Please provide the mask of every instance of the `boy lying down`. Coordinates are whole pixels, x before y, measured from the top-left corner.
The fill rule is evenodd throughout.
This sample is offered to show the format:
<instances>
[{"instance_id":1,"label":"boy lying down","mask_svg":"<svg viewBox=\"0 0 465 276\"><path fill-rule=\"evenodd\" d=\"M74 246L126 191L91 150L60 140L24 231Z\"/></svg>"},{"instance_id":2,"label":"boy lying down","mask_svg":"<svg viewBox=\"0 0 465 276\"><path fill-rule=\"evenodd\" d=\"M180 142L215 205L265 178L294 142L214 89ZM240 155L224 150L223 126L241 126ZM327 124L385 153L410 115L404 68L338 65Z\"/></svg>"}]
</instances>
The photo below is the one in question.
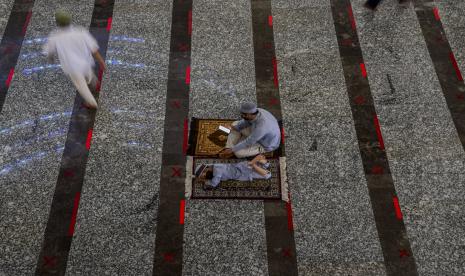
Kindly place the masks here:
<instances>
[{"instance_id":1,"label":"boy lying down","mask_svg":"<svg viewBox=\"0 0 465 276\"><path fill-rule=\"evenodd\" d=\"M252 181L255 179L267 179L271 178L271 172L267 170L270 165L269 163L263 155L257 155L253 160L236 163L228 163L206 164L197 166L195 172L195 176L205 183L204 188L216 188L221 181L231 180L248 181Z\"/></svg>"}]
</instances>

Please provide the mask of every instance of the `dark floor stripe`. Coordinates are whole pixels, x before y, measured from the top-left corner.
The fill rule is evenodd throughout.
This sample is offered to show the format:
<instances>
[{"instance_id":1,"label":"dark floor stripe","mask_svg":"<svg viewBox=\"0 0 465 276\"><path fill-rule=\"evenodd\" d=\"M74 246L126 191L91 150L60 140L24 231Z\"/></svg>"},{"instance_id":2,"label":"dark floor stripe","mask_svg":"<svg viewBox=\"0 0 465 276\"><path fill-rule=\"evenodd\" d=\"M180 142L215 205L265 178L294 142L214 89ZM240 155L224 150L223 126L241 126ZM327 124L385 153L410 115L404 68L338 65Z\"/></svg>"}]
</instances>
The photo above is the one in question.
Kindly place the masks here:
<instances>
[{"instance_id":1,"label":"dark floor stripe","mask_svg":"<svg viewBox=\"0 0 465 276\"><path fill-rule=\"evenodd\" d=\"M277 62L275 54L275 50L273 30L273 20L271 10L271 0L251 0L252 12L252 18L256 84L257 101L259 106L271 112L278 120L282 121L282 116L279 91L278 79ZM268 266L269 275L297 275L296 249L295 246L291 204L282 201L270 200L265 200L264 205ZM284 139L282 139L282 149L281 153L284 157Z\"/></svg>"},{"instance_id":2,"label":"dark floor stripe","mask_svg":"<svg viewBox=\"0 0 465 276\"><path fill-rule=\"evenodd\" d=\"M414 2L415 9L425 41L443 92L444 96L463 148L465 151L465 87L461 73L456 60L446 36L445 31L440 20L439 11L434 5L434 1L416 0Z\"/></svg>"},{"instance_id":3,"label":"dark floor stripe","mask_svg":"<svg viewBox=\"0 0 465 276\"><path fill-rule=\"evenodd\" d=\"M82 98L76 93L74 105L58 177L48 221L44 236L42 247L36 269L36 275L64 275L66 270L67 261L72 241L76 219L89 151L91 145L92 131L96 114L95 110L90 110L84 107ZM114 3L114 0L95 0L94 8L91 21L90 30L91 34L96 38L103 58L105 59L108 42ZM97 69L99 80L98 85L96 90L99 91L100 83L103 75L101 70ZM96 97L98 100L98 93Z\"/></svg>"},{"instance_id":4,"label":"dark floor stripe","mask_svg":"<svg viewBox=\"0 0 465 276\"><path fill-rule=\"evenodd\" d=\"M384 257L387 275L418 275L416 265L403 221L391 173L380 130L379 123L369 85L357 33L355 21L352 15L352 8L349 0L331 0L332 12L346 84L361 156L369 191L371 202L380 242Z\"/></svg>"},{"instance_id":5,"label":"dark floor stripe","mask_svg":"<svg viewBox=\"0 0 465 276\"><path fill-rule=\"evenodd\" d=\"M183 258L184 210L184 187L187 140L189 101L192 21L192 0L173 0L170 49L167 92L162 155L162 170L160 178L160 199L158 207L153 275L181 275Z\"/></svg>"},{"instance_id":6,"label":"dark floor stripe","mask_svg":"<svg viewBox=\"0 0 465 276\"><path fill-rule=\"evenodd\" d=\"M0 44L0 111L1 113L9 87L15 71L15 69L27 28L32 15L32 9L36 0L15 0Z\"/></svg>"}]
</instances>

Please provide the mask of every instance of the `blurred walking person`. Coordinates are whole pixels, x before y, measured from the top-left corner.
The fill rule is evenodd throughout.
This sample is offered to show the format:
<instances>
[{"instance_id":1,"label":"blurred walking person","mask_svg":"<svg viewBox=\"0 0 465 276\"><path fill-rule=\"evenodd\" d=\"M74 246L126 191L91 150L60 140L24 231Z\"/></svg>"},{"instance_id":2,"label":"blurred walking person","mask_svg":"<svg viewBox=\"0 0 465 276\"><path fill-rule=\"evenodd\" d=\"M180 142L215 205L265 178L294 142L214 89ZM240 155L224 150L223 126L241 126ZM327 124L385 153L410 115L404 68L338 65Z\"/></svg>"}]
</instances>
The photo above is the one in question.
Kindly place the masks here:
<instances>
[{"instance_id":1,"label":"blurred walking person","mask_svg":"<svg viewBox=\"0 0 465 276\"><path fill-rule=\"evenodd\" d=\"M97 61L101 69L105 70L105 63L98 51L99 48L97 42L86 28L71 25L71 15L63 11L57 11L55 15L56 23L58 27L55 31L51 32L44 47L44 51L50 62L55 54L57 55L64 73L68 75L81 96L85 100L87 107L93 108L97 108L97 103L90 90L88 85L97 81L92 68L95 66L94 57Z\"/></svg>"}]
</instances>

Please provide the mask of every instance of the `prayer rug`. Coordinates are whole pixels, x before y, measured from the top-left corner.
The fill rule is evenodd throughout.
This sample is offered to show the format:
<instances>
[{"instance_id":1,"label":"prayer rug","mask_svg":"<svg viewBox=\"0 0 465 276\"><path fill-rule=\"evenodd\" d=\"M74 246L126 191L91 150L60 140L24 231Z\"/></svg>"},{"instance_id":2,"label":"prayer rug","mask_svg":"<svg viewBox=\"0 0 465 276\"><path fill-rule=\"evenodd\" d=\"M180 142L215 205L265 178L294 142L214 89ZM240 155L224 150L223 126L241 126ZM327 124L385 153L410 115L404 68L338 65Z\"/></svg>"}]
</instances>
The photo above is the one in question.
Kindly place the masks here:
<instances>
[{"instance_id":1,"label":"prayer rug","mask_svg":"<svg viewBox=\"0 0 465 276\"><path fill-rule=\"evenodd\" d=\"M221 119L199 119L193 118L191 123L190 144L190 154L196 156L210 157L215 156L225 147L228 135L224 132L218 129L220 125L231 124L235 120Z\"/></svg>"},{"instance_id":2,"label":"prayer rug","mask_svg":"<svg viewBox=\"0 0 465 276\"><path fill-rule=\"evenodd\" d=\"M236 163L246 161L245 159L230 159L202 158L188 156L186 167L186 198L201 199L274 199L288 201L288 194L285 163L285 158L279 158L269 159L272 177L267 180L262 179L251 181L238 181L236 180L222 181L217 188L211 189L205 189L203 182L192 177L196 166L203 164L226 163Z\"/></svg>"}]
</instances>

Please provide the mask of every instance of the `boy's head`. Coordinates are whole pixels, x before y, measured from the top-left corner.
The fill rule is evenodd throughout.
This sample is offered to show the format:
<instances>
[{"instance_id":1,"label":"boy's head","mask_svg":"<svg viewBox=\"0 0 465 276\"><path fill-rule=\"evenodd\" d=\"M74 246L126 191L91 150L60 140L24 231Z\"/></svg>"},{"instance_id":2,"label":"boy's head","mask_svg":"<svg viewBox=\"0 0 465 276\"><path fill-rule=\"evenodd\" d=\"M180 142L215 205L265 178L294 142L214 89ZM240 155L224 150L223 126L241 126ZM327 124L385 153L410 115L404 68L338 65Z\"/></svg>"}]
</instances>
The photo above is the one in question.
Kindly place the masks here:
<instances>
[{"instance_id":1,"label":"boy's head","mask_svg":"<svg viewBox=\"0 0 465 276\"><path fill-rule=\"evenodd\" d=\"M57 26L62 27L66 27L70 25L71 23L71 16L69 13L60 10L55 13L55 17Z\"/></svg>"},{"instance_id":2,"label":"boy's head","mask_svg":"<svg viewBox=\"0 0 465 276\"><path fill-rule=\"evenodd\" d=\"M201 180L208 180L213 179L213 170L212 166L208 165L198 165L195 171L195 176Z\"/></svg>"}]
</instances>

